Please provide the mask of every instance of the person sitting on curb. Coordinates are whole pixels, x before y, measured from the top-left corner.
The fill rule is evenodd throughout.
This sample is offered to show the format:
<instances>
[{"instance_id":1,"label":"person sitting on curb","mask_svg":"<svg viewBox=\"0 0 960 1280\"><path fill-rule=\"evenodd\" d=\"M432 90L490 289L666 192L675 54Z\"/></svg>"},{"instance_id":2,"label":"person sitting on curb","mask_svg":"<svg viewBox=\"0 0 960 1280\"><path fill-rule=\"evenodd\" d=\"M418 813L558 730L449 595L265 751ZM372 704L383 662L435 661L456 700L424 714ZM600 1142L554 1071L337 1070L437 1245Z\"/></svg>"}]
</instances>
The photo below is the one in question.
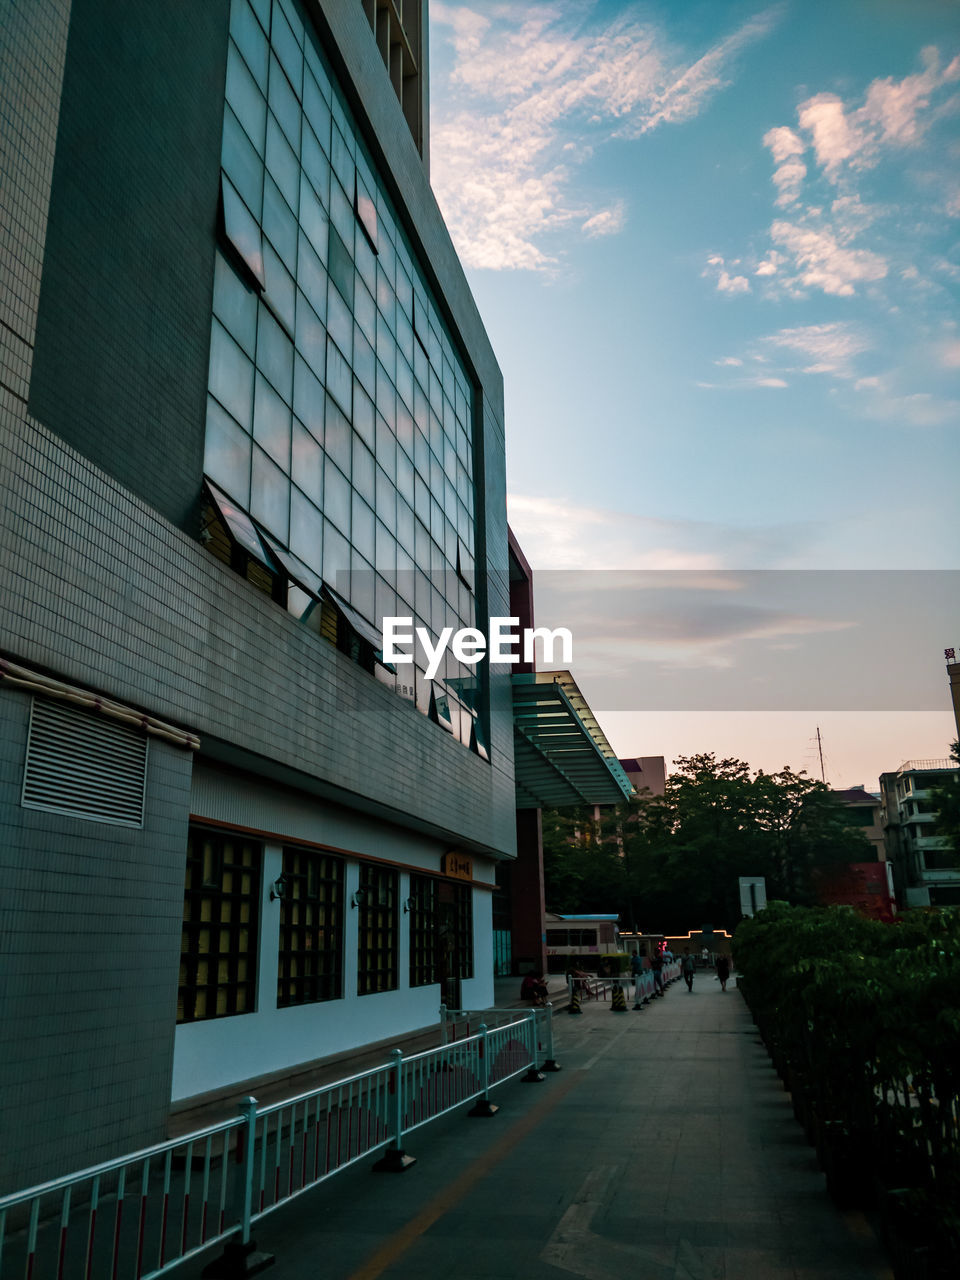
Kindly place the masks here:
<instances>
[{"instance_id":1,"label":"person sitting on curb","mask_svg":"<svg viewBox=\"0 0 960 1280\"><path fill-rule=\"evenodd\" d=\"M528 973L523 979L521 986L521 999L533 1002L535 1006L541 1007L546 1004L548 989L547 985L542 975Z\"/></svg>"}]
</instances>

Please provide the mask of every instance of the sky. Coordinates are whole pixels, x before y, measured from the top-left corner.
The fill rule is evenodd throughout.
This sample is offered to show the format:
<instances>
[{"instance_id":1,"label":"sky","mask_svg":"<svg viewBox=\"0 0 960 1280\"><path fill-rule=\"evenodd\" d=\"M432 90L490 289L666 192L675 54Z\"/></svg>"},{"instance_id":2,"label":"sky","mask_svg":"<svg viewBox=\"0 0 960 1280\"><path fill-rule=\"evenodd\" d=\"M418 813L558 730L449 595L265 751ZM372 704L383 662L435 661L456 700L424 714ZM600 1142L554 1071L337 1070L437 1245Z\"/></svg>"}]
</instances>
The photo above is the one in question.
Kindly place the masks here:
<instances>
[{"instance_id":1,"label":"sky","mask_svg":"<svg viewBox=\"0 0 960 1280\"><path fill-rule=\"evenodd\" d=\"M770 5L727 0L430 1L431 180L505 377L509 519L534 570L539 622L569 626L574 636L573 672L618 754L676 756L711 750L771 770L787 765L820 773L814 733L822 728L831 786L868 785L907 758L942 758L955 735L942 649L959 644L960 423L960 5L944 0L788 0Z\"/></svg>"}]
</instances>

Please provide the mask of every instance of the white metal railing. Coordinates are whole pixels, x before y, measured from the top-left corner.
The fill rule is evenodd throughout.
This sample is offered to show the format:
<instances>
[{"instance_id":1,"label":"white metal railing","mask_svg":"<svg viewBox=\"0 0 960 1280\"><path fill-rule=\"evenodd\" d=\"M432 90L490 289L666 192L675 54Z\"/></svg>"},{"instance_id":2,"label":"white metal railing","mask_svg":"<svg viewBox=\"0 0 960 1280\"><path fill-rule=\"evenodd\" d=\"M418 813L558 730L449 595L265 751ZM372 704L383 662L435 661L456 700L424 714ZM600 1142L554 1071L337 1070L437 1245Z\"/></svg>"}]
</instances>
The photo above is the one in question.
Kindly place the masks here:
<instances>
[{"instance_id":1,"label":"white metal railing","mask_svg":"<svg viewBox=\"0 0 960 1280\"><path fill-rule=\"evenodd\" d=\"M550 1006L543 1010L484 1011L494 1025L479 1022L472 1033L409 1057L394 1049L390 1063L262 1108L253 1097L243 1099L238 1116L202 1130L0 1198L0 1280L153 1280L221 1241L249 1247L252 1225L283 1204L377 1151L386 1153L378 1167L399 1169L412 1162L403 1149L403 1136L463 1104L478 1098L476 1114L493 1114L488 1091L527 1070L529 1079L543 1079L538 1068L555 1069ZM441 1008L442 1028L447 1028L446 1011Z\"/></svg>"}]
</instances>

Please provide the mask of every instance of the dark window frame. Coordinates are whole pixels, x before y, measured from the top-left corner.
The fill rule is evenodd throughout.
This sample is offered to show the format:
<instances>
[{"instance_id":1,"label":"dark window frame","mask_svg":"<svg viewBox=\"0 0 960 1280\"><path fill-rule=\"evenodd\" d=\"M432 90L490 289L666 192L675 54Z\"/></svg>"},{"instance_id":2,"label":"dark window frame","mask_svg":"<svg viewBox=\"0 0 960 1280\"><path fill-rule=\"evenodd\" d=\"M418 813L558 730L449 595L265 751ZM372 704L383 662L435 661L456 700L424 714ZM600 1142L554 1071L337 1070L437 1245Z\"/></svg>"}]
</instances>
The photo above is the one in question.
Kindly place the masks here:
<instances>
[{"instance_id":1,"label":"dark window frame","mask_svg":"<svg viewBox=\"0 0 960 1280\"><path fill-rule=\"evenodd\" d=\"M192 826L188 831L177 1018L179 1024L252 1013L257 1011L260 914L263 844L240 835Z\"/></svg>"},{"instance_id":2,"label":"dark window frame","mask_svg":"<svg viewBox=\"0 0 960 1280\"><path fill-rule=\"evenodd\" d=\"M440 984L438 933L437 929L438 885L437 877L410 874L410 891L409 984L411 988Z\"/></svg>"},{"instance_id":3,"label":"dark window frame","mask_svg":"<svg viewBox=\"0 0 960 1280\"><path fill-rule=\"evenodd\" d=\"M361 863L359 888L357 896L358 920L358 960L357 991L360 996L395 990L399 988L399 872L393 868L371 863Z\"/></svg>"},{"instance_id":4,"label":"dark window frame","mask_svg":"<svg viewBox=\"0 0 960 1280\"><path fill-rule=\"evenodd\" d=\"M282 891L278 943L277 1008L286 1008L341 999L344 993L344 860L329 853L297 847L284 847L282 853Z\"/></svg>"}]
</instances>

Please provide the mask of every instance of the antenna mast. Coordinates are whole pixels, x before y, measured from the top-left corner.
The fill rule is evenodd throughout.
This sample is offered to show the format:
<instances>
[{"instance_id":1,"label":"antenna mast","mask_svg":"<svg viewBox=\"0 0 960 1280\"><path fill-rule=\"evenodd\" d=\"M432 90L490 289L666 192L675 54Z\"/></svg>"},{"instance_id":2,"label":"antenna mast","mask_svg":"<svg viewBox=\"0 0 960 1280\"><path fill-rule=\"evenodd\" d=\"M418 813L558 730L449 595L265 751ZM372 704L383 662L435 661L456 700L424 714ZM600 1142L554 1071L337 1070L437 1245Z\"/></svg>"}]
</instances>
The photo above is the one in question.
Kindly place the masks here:
<instances>
[{"instance_id":1,"label":"antenna mast","mask_svg":"<svg viewBox=\"0 0 960 1280\"><path fill-rule=\"evenodd\" d=\"M821 734L818 725L816 732L821 772L821 779L825 784L825 774L823 756Z\"/></svg>"}]
</instances>

